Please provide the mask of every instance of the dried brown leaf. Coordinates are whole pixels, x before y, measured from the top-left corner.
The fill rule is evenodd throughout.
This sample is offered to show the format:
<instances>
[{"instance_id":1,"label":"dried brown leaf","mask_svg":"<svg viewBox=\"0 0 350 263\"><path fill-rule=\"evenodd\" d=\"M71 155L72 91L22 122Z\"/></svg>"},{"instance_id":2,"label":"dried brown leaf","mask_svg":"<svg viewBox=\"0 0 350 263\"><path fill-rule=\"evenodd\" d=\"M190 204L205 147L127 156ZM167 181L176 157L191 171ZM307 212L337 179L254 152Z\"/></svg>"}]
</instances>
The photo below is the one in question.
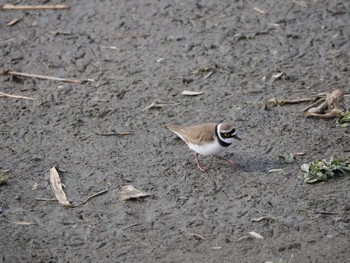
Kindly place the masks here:
<instances>
[{"instance_id":1,"label":"dried brown leaf","mask_svg":"<svg viewBox=\"0 0 350 263\"><path fill-rule=\"evenodd\" d=\"M50 169L50 174L49 176L51 187L56 197L60 204L66 207L74 207L67 199L64 191L63 190L61 181L58 173L55 167L54 167Z\"/></svg>"}]
</instances>

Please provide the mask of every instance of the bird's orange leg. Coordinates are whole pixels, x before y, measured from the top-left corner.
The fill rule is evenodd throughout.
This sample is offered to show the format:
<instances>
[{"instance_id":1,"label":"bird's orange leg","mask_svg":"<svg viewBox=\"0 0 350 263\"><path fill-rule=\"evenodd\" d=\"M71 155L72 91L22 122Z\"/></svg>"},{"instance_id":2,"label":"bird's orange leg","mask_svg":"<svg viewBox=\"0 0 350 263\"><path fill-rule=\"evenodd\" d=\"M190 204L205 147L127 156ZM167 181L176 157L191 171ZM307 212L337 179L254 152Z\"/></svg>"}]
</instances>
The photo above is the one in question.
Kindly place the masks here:
<instances>
[{"instance_id":1,"label":"bird's orange leg","mask_svg":"<svg viewBox=\"0 0 350 263\"><path fill-rule=\"evenodd\" d=\"M200 171L204 172L207 170L205 169L200 165L198 157L200 155L196 152L195 151L195 156L197 167Z\"/></svg>"}]
</instances>

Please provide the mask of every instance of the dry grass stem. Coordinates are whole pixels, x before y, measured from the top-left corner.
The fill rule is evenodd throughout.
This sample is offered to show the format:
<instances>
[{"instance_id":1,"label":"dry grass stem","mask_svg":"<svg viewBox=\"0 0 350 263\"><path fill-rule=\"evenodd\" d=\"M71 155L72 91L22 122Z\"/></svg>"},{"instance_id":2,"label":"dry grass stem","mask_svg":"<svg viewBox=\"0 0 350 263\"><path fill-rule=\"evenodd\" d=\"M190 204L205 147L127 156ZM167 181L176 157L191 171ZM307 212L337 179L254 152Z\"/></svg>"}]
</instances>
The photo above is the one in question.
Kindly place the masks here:
<instances>
[{"instance_id":1,"label":"dry grass stem","mask_svg":"<svg viewBox=\"0 0 350 263\"><path fill-rule=\"evenodd\" d=\"M68 9L70 8L66 5L18 5L8 4L4 4L2 7L2 9L7 10L57 10Z\"/></svg>"},{"instance_id":2,"label":"dry grass stem","mask_svg":"<svg viewBox=\"0 0 350 263\"><path fill-rule=\"evenodd\" d=\"M30 100L37 100L36 98L23 96L17 95L13 95L2 92L0 92L0 97L5 97L16 98Z\"/></svg>"},{"instance_id":3,"label":"dry grass stem","mask_svg":"<svg viewBox=\"0 0 350 263\"><path fill-rule=\"evenodd\" d=\"M2 73L2 75L8 75L24 77L39 79L46 80L59 81L61 82L74 83L78 84L87 81L94 81L92 80L86 80L84 81L73 79L62 78L49 76L33 74L20 72L13 71L9 70Z\"/></svg>"}]
</instances>

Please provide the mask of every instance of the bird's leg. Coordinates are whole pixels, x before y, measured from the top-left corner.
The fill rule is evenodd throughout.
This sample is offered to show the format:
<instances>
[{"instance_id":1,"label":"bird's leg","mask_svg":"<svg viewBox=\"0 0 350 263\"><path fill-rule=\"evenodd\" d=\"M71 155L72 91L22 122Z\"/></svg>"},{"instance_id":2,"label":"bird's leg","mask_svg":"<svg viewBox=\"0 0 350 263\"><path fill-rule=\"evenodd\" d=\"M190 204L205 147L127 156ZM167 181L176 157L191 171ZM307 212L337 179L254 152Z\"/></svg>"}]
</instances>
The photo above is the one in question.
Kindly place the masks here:
<instances>
[{"instance_id":1,"label":"bird's leg","mask_svg":"<svg viewBox=\"0 0 350 263\"><path fill-rule=\"evenodd\" d=\"M226 162L230 165L235 165L233 161L217 155L215 155L215 157Z\"/></svg>"},{"instance_id":2,"label":"bird's leg","mask_svg":"<svg viewBox=\"0 0 350 263\"><path fill-rule=\"evenodd\" d=\"M196 152L195 151L195 156L197 167L200 171L205 172L206 170L200 165L198 157L200 155Z\"/></svg>"}]
</instances>

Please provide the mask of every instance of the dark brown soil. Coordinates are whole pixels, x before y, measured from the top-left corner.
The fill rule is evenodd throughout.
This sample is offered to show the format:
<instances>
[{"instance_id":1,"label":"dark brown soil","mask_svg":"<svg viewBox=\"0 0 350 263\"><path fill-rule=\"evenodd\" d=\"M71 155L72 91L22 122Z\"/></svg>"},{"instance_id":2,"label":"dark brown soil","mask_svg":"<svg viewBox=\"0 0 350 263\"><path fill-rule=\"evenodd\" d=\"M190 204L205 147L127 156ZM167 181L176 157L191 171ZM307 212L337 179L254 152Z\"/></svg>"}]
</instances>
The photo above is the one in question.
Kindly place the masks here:
<instances>
[{"instance_id":1,"label":"dark brown soil","mask_svg":"<svg viewBox=\"0 0 350 263\"><path fill-rule=\"evenodd\" d=\"M335 120L306 119L298 111L306 105L283 106L264 111L263 102L273 97L284 98L310 97L342 87L349 94L350 66L350 2L342 0L269 1L157 0L89 1L50 1L46 4L68 4L70 10L40 11L0 11L0 69L82 80L91 78L96 81L77 84L20 77L2 76L0 92L38 98L31 100L1 97L1 146L0 172L10 177L8 183L0 186L0 262L284 262L350 262L350 177L345 177L314 185L304 184L299 178L301 164L321 158L329 159L333 155L350 158L350 129L337 127ZM202 158L209 171L202 173L196 169L193 154L181 140L164 127L165 123L193 124L220 120L233 121L243 140L234 144L222 155L235 161L234 168L212 157ZM78 204L94 193L109 188L108 193L89 200L85 205L69 209L51 201L36 201L36 198L54 198L48 179L49 168L57 166L69 200ZM119 200L117 194L126 183L153 195L142 200L125 202ZM284 164L277 156L297 152L307 153L292 164ZM143 109L155 101L161 101L172 105L163 108ZM131 135L117 136L90 135L94 133L111 133L129 131ZM202 95L191 97L180 95L183 90L202 91ZM266 216L277 219L255 222L251 219ZM12 27L5 24L15 18L22 19ZM249 235L252 230L265 238L257 239ZM285 72L278 80L272 77L279 72ZM24 1L28 4L37 4L45 1ZM268 173L272 169L284 169L278 172ZM350 105L349 96L345 104Z\"/></svg>"}]
</instances>

